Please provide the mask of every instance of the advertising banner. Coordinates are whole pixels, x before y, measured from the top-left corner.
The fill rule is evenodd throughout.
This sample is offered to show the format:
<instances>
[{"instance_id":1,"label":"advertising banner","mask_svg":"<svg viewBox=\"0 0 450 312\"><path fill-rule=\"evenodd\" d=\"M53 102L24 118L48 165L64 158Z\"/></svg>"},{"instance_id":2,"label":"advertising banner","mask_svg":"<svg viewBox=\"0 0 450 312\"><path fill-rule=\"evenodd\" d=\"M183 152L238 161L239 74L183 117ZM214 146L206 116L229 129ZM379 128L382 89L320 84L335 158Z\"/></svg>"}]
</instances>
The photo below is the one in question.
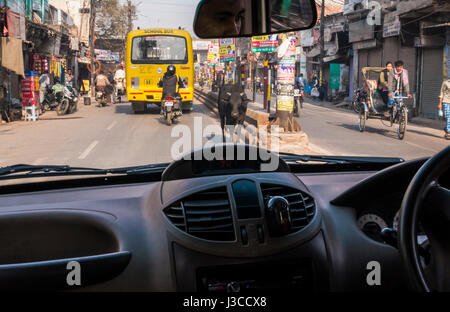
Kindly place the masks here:
<instances>
[{"instance_id":1,"label":"advertising banner","mask_svg":"<svg viewBox=\"0 0 450 312\"><path fill-rule=\"evenodd\" d=\"M219 66L220 62L219 47L219 45L214 44L210 44L208 47L208 52L207 65L210 66Z\"/></svg>"},{"instance_id":2,"label":"advertising banner","mask_svg":"<svg viewBox=\"0 0 450 312\"><path fill-rule=\"evenodd\" d=\"M295 58L285 58L280 60L279 61L277 71L277 79L279 83L288 82L292 82L295 78Z\"/></svg>"},{"instance_id":3,"label":"advertising banner","mask_svg":"<svg viewBox=\"0 0 450 312\"><path fill-rule=\"evenodd\" d=\"M96 59L103 63L108 64L119 64L120 62L120 52L112 52L109 50L105 50L95 49L95 51Z\"/></svg>"},{"instance_id":4,"label":"advertising banner","mask_svg":"<svg viewBox=\"0 0 450 312\"><path fill-rule=\"evenodd\" d=\"M252 52L274 52L277 50L278 44L278 35L268 35L264 36L256 36L252 37Z\"/></svg>"},{"instance_id":5,"label":"advertising banner","mask_svg":"<svg viewBox=\"0 0 450 312\"><path fill-rule=\"evenodd\" d=\"M211 41L197 40L193 40L193 49L196 50L208 50L208 48L211 43Z\"/></svg>"},{"instance_id":6,"label":"advertising banner","mask_svg":"<svg viewBox=\"0 0 450 312\"><path fill-rule=\"evenodd\" d=\"M234 61L236 60L235 43L233 38L228 38L230 39L220 39L220 54L220 62L225 62Z\"/></svg>"},{"instance_id":7,"label":"advertising banner","mask_svg":"<svg viewBox=\"0 0 450 312\"><path fill-rule=\"evenodd\" d=\"M341 76L340 72L341 68L340 64L331 63L330 66L330 88L333 89L339 89L340 85Z\"/></svg>"}]
</instances>

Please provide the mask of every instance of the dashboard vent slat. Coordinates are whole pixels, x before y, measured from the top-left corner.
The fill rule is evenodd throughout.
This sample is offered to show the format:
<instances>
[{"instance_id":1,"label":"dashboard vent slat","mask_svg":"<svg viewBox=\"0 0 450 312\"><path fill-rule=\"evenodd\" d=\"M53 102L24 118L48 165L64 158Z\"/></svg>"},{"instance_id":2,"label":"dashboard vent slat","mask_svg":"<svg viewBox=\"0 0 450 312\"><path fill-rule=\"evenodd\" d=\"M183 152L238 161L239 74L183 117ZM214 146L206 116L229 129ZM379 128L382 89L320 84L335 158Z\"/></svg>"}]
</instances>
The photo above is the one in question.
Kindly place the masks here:
<instances>
[{"instance_id":1,"label":"dashboard vent slat","mask_svg":"<svg viewBox=\"0 0 450 312\"><path fill-rule=\"evenodd\" d=\"M315 214L316 210L314 199L309 195L296 189L279 185L267 184L261 184L261 188L263 197L266 205L270 198L276 196L280 196L285 198L289 203L290 209L290 213L292 225L291 233L297 232L301 230L307 226L312 220Z\"/></svg>"},{"instance_id":2,"label":"dashboard vent slat","mask_svg":"<svg viewBox=\"0 0 450 312\"><path fill-rule=\"evenodd\" d=\"M183 199L164 209L164 213L175 226L187 233L193 236L204 239L214 241L234 241L235 237L232 214L228 194L226 187L220 187L193 194ZM183 224L180 224L180 220L183 220Z\"/></svg>"}]
</instances>

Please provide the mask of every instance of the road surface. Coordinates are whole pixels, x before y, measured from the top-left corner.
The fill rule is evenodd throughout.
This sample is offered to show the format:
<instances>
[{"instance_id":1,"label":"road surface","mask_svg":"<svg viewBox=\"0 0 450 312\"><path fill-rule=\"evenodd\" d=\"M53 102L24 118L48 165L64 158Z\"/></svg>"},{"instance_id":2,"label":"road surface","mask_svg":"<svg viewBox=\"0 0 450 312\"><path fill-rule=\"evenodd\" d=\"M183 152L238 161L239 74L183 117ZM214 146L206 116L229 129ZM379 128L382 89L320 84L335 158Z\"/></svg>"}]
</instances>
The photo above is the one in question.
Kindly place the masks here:
<instances>
[{"instance_id":1,"label":"road surface","mask_svg":"<svg viewBox=\"0 0 450 312\"><path fill-rule=\"evenodd\" d=\"M0 156L0 167L14 164L61 165L81 166L99 168L108 168L167 162L174 160L172 150L175 143L179 141L179 136L172 137L171 132L175 127L169 127L160 118L158 107L146 114L134 114L129 103L124 103L101 108L94 106L80 106L79 112L61 117L52 112L46 112L38 122L27 122L21 121L0 125L0 137L2 149ZM298 121L308 135L312 149L325 154L352 155L395 156L407 159L433 155L447 146L450 142L443 139L443 131L428 128L410 124L404 141L398 140L393 128L386 127L378 120L368 120L365 133L360 133L357 126L358 116L353 113L305 103L304 108ZM194 148L194 136L210 125L218 126L217 117L203 105L200 99L195 99L193 112L183 115L179 124L190 131L190 143L186 148ZM200 145L208 140L202 137Z\"/></svg>"},{"instance_id":2,"label":"road surface","mask_svg":"<svg viewBox=\"0 0 450 312\"><path fill-rule=\"evenodd\" d=\"M358 114L345 109L339 109L322 106L320 102L315 102L307 98L299 118L296 118L303 130L308 135L311 148L322 154L337 155L382 156L402 157L406 160L434 155L449 145L450 141L444 139L444 131L430 128L411 123L407 125L407 132L403 141L398 139L395 126L389 127L389 122L376 119L370 119L366 121L366 131L361 133L358 127ZM271 102L271 111L276 112L276 95ZM262 103L263 96L260 92L257 96L257 102ZM248 98L252 98L250 92Z\"/></svg>"}]
</instances>

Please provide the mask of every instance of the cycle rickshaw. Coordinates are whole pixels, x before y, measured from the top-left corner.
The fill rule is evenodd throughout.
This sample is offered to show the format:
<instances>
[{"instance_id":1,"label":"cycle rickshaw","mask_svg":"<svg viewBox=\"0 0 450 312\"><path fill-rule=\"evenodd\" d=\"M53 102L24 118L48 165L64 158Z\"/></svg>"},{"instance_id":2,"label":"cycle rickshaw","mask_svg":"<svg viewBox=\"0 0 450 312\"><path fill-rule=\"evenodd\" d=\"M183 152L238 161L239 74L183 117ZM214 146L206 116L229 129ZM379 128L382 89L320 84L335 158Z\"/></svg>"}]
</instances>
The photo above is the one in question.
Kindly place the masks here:
<instances>
[{"instance_id":1,"label":"cycle rickshaw","mask_svg":"<svg viewBox=\"0 0 450 312\"><path fill-rule=\"evenodd\" d=\"M361 69L364 79L364 88L366 96L360 99L359 108L359 131L364 132L365 130L366 120L371 119L380 119L383 123L383 120L388 121L390 126L396 125L397 134L399 139L402 140L405 135L407 123L407 117L408 111L406 105L403 101L406 97L395 94L394 97L395 101L392 109L389 109L383 99L379 89L378 88L378 80L380 73L385 69L382 67L365 67ZM389 112L389 117L384 116L386 112Z\"/></svg>"}]
</instances>

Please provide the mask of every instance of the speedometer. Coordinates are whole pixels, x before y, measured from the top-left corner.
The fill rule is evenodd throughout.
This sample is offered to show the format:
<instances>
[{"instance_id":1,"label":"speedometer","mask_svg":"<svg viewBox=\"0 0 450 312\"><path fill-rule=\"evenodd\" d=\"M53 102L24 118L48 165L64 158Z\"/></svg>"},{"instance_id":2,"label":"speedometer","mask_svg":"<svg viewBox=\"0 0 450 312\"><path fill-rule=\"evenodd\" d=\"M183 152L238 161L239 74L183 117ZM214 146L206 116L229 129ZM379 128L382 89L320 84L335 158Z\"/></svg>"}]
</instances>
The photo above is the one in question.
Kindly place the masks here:
<instances>
[{"instance_id":1,"label":"speedometer","mask_svg":"<svg viewBox=\"0 0 450 312\"><path fill-rule=\"evenodd\" d=\"M365 214L360 217L357 221L359 227L365 234L373 239L378 241L383 242L383 240L381 236L381 232L384 228L388 227L385 221L380 217L374 214Z\"/></svg>"}]
</instances>

